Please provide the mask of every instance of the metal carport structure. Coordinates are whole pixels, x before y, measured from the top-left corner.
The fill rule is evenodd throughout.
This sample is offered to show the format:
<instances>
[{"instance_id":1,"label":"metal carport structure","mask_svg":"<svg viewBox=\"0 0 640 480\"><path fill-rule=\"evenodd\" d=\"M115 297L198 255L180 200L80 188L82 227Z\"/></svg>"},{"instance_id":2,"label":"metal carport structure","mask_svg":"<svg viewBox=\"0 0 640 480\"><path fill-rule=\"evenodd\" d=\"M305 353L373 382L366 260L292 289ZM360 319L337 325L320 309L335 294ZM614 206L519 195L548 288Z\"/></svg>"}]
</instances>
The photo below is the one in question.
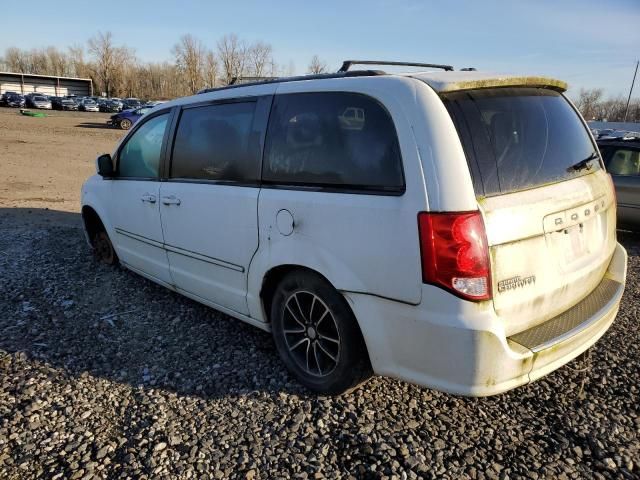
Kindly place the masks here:
<instances>
[{"instance_id":1,"label":"metal carport structure","mask_svg":"<svg viewBox=\"0 0 640 480\"><path fill-rule=\"evenodd\" d=\"M4 93L8 91L13 91L24 95L30 93L35 92L51 96L65 96L69 95L84 96L89 96L93 95L93 84L91 79L57 76L30 74L26 73L4 72L0 72L0 94Z\"/></svg>"}]
</instances>

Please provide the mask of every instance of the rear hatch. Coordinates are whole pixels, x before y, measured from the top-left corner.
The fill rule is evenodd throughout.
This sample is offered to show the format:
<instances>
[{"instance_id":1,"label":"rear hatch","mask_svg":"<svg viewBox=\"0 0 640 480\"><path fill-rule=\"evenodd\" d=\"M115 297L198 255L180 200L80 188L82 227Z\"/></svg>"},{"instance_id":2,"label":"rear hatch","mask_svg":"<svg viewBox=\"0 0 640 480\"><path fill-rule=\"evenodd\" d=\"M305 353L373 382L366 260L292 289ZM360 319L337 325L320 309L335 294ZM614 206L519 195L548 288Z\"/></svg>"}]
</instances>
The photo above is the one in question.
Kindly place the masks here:
<instances>
[{"instance_id":1,"label":"rear hatch","mask_svg":"<svg viewBox=\"0 0 640 480\"><path fill-rule=\"evenodd\" d=\"M586 297L601 282L615 248L615 200L609 177L603 169L599 153L582 119L561 93L545 88L511 87L480 89L447 93L442 96L458 130L469 164L479 205L483 213L491 257L493 300L496 313L505 320L506 335L511 335L535 326L570 308Z\"/></svg>"}]
</instances>

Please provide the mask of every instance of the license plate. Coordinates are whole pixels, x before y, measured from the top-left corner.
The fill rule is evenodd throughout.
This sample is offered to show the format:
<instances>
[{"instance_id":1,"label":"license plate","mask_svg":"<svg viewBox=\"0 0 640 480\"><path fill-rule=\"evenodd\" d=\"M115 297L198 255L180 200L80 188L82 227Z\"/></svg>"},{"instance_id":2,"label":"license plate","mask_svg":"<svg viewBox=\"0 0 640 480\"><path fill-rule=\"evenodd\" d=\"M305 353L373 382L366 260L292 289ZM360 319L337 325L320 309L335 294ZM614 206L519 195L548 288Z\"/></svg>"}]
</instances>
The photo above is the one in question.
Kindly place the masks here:
<instances>
[{"instance_id":1,"label":"license plate","mask_svg":"<svg viewBox=\"0 0 640 480\"><path fill-rule=\"evenodd\" d=\"M570 261L583 256L587 253L587 246L586 237L583 225L575 225L566 229L568 238L568 255L567 259Z\"/></svg>"}]
</instances>

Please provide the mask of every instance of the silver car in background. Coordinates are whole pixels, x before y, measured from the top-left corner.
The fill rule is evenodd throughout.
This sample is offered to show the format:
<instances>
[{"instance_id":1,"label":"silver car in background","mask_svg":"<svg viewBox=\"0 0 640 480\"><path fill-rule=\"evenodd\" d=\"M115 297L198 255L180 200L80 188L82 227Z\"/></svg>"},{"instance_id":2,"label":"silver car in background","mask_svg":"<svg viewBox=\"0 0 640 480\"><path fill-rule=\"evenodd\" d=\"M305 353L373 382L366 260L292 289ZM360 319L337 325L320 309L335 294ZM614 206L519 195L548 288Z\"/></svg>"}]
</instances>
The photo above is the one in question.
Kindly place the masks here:
<instances>
[{"instance_id":1,"label":"silver car in background","mask_svg":"<svg viewBox=\"0 0 640 480\"><path fill-rule=\"evenodd\" d=\"M99 107L97 103L92 99L88 98L82 100L79 104L78 108L80 111L93 112L99 112Z\"/></svg>"},{"instance_id":2,"label":"silver car in background","mask_svg":"<svg viewBox=\"0 0 640 480\"><path fill-rule=\"evenodd\" d=\"M46 97L42 96L37 96L37 95L32 97L32 101L31 102L35 108L42 109L52 109L52 104L50 100Z\"/></svg>"},{"instance_id":3,"label":"silver car in background","mask_svg":"<svg viewBox=\"0 0 640 480\"><path fill-rule=\"evenodd\" d=\"M640 133L626 133L625 135L615 138L608 137L602 138L597 141L608 171L612 176L617 198L617 210L618 226L623 229L640 231Z\"/></svg>"}]
</instances>

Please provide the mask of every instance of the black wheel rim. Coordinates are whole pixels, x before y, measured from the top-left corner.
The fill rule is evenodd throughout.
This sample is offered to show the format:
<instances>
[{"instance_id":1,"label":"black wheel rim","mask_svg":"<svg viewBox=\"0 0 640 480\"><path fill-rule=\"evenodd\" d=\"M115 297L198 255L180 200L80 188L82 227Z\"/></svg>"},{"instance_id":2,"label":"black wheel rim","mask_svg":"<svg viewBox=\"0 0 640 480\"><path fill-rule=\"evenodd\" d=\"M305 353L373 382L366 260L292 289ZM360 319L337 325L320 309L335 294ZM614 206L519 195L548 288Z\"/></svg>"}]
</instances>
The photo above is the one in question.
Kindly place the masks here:
<instances>
[{"instance_id":1,"label":"black wheel rim","mask_svg":"<svg viewBox=\"0 0 640 480\"><path fill-rule=\"evenodd\" d=\"M341 349L341 337L335 317L332 311L322 299L309 291L300 290L293 293L285 300L282 314L284 339L289 354L296 364L300 368L307 374L316 377L326 377L334 371L340 359Z\"/></svg>"}]
</instances>

